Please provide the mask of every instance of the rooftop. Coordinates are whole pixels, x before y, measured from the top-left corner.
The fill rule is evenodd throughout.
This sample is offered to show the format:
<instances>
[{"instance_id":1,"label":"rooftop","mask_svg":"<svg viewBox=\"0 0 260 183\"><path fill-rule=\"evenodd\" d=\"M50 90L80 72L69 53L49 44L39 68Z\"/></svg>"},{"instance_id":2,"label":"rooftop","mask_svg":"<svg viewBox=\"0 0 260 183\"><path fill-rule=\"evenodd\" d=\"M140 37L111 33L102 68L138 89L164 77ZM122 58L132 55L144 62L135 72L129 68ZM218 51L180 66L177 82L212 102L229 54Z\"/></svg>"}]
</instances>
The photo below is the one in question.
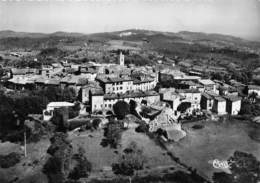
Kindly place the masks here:
<instances>
[{"instance_id":1,"label":"rooftop","mask_svg":"<svg viewBox=\"0 0 260 183\"><path fill-rule=\"evenodd\" d=\"M105 100L114 99L132 98L136 98L150 96L155 96L160 95L157 92L153 91L145 91L147 92L140 91L137 91L133 92L129 92L122 94L114 94L116 93L109 94L105 94L104 97Z\"/></svg>"},{"instance_id":2,"label":"rooftop","mask_svg":"<svg viewBox=\"0 0 260 183\"><path fill-rule=\"evenodd\" d=\"M216 100L222 102L222 101L226 101L223 97L217 96L213 98Z\"/></svg>"},{"instance_id":3,"label":"rooftop","mask_svg":"<svg viewBox=\"0 0 260 183\"><path fill-rule=\"evenodd\" d=\"M250 85L249 84L248 89L259 90L260 90L260 86L258 85Z\"/></svg>"},{"instance_id":4,"label":"rooftop","mask_svg":"<svg viewBox=\"0 0 260 183\"><path fill-rule=\"evenodd\" d=\"M47 107L67 107L74 106L74 104L73 103L65 102L52 102L48 104Z\"/></svg>"},{"instance_id":5,"label":"rooftop","mask_svg":"<svg viewBox=\"0 0 260 183\"><path fill-rule=\"evenodd\" d=\"M233 102L242 100L242 98L238 96L226 96L225 98L228 100Z\"/></svg>"},{"instance_id":6,"label":"rooftop","mask_svg":"<svg viewBox=\"0 0 260 183\"><path fill-rule=\"evenodd\" d=\"M179 89L175 91L178 93L200 93L200 91L196 89Z\"/></svg>"},{"instance_id":7,"label":"rooftop","mask_svg":"<svg viewBox=\"0 0 260 183\"><path fill-rule=\"evenodd\" d=\"M100 77L96 79L99 81L105 83L113 83L118 82L129 81L133 81L133 79L129 77Z\"/></svg>"},{"instance_id":8,"label":"rooftop","mask_svg":"<svg viewBox=\"0 0 260 183\"><path fill-rule=\"evenodd\" d=\"M198 81L200 82L199 83L203 84L204 85L213 85L216 83L209 79L202 79Z\"/></svg>"}]
</instances>

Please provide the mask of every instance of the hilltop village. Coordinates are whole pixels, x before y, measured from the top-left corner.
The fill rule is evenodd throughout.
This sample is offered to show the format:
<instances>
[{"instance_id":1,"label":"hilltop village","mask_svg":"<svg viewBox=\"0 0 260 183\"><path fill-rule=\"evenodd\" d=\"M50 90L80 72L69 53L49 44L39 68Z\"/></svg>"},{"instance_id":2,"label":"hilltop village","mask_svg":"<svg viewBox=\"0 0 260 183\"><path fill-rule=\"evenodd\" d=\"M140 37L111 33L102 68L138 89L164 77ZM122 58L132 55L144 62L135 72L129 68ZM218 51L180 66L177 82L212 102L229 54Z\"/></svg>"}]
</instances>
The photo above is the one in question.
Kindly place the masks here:
<instances>
[{"instance_id":1,"label":"hilltop village","mask_svg":"<svg viewBox=\"0 0 260 183\"><path fill-rule=\"evenodd\" d=\"M138 42L111 40L106 43L90 41L83 46L68 45L70 51L64 52L57 48L29 51L16 49L12 52L6 50L0 53L2 57L0 72L0 182L68 183L107 182L157 182L220 183L223 177L236 182L238 172L247 169L248 173L240 177L242 181L251 176L259 180L256 167L259 157L259 134L260 98L259 73L258 52L242 53L223 48L206 49L195 44L189 44L192 48L187 53L180 48L181 55L169 55L157 52L146 46L157 36L161 39L156 33L150 40L142 39L142 43ZM249 71L235 58L224 60L225 56L230 54L235 57L247 57L253 61L247 64ZM241 168L234 169L228 164L231 158L234 164L243 160L250 162ZM59 44L74 43L71 38L57 39ZM121 39L133 35L129 33L120 34ZM195 54L203 54L207 56L197 58ZM194 52L197 47L201 49ZM142 44L142 49L138 48Z\"/></svg>"},{"instance_id":2,"label":"hilltop village","mask_svg":"<svg viewBox=\"0 0 260 183\"><path fill-rule=\"evenodd\" d=\"M164 107L170 109L173 116L173 120L177 123L179 119L183 119L189 116L195 116L202 113L212 116L216 116L228 114L237 116L241 108L241 100L245 97L251 96L253 93L260 97L260 87L256 85L246 85L235 80L231 80L227 83L219 80L212 80L208 78L203 78L203 72L220 72L227 72L220 67L210 68L204 71L200 68L193 68L187 72L181 71L180 67L160 67L160 63L155 66L136 66L132 64L126 66L124 62L124 54L120 52L117 64L102 64L91 62L84 64L75 64L66 62L56 63L44 66L40 69L23 68L25 69L11 68L6 75L11 77L3 84L6 88L14 90L32 90L47 87L70 88L74 90L81 105L81 113L96 114L101 114L105 115L113 113L113 105L122 100L128 103L132 100L139 105L145 105L155 110L162 110ZM54 108L71 106L74 101L56 102ZM43 119L51 119L53 112L46 109L43 113ZM179 110L182 106L184 106L184 110ZM169 88L169 81L171 85Z\"/></svg>"}]
</instances>

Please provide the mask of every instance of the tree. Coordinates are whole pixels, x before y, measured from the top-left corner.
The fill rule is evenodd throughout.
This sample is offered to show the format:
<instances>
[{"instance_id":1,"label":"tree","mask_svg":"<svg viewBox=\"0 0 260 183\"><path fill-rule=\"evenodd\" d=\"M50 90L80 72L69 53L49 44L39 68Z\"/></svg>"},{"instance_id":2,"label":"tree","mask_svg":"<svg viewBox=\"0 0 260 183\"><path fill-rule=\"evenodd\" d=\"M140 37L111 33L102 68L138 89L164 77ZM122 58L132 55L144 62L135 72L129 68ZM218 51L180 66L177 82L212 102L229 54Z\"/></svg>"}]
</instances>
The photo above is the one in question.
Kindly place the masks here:
<instances>
[{"instance_id":1,"label":"tree","mask_svg":"<svg viewBox=\"0 0 260 183\"><path fill-rule=\"evenodd\" d=\"M177 111L180 111L182 113L186 111L187 109L191 107L191 103L189 102L185 102L181 103L177 108Z\"/></svg>"},{"instance_id":2,"label":"tree","mask_svg":"<svg viewBox=\"0 0 260 183\"><path fill-rule=\"evenodd\" d=\"M74 154L73 159L77 161L77 163L73 170L70 172L69 177L71 179L78 180L80 178L87 178L89 174L87 174L91 171L92 167L91 163L90 163L85 155L85 149L83 147L79 146L77 154Z\"/></svg>"},{"instance_id":3,"label":"tree","mask_svg":"<svg viewBox=\"0 0 260 183\"><path fill-rule=\"evenodd\" d=\"M98 129L99 126L102 121L100 118L95 118L94 120L93 118L92 125L93 123L93 128L96 129Z\"/></svg>"},{"instance_id":4,"label":"tree","mask_svg":"<svg viewBox=\"0 0 260 183\"><path fill-rule=\"evenodd\" d=\"M113 105L113 108L114 112L118 118L119 119L124 119L126 115L130 113L130 108L128 103L124 101L119 101Z\"/></svg>"},{"instance_id":5,"label":"tree","mask_svg":"<svg viewBox=\"0 0 260 183\"><path fill-rule=\"evenodd\" d=\"M136 142L131 142L126 149L124 149L123 153L119 159L117 163L112 164L112 168L114 173L117 174L130 177L129 178L129 182L131 183L132 176L136 173L134 172L143 169L145 161L145 157L144 157L142 149L141 149L137 146Z\"/></svg>"},{"instance_id":6,"label":"tree","mask_svg":"<svg viewBox=\"0 0 260 183\"><path fill-rule=\"evenodd\" d=\"M74 106L68 108L69 110L68 109L69 115L69 119L74 118L78 116L81 108L80 103L76 102Z\"/></svg>"},{"instance_id":7,"label":"tree","mask_svg":"<svg viewBox=\"0 0 260 183\"><path fill-rule=\"evenodd\" d=\"M145 133L149 132L149 124L145 124L147 123L145 121L141 121L139 125L135 130L136 132L141 133Z\"/></svg>"},{"instance_id":8,"label":"tree","mask_svg":"<svg viewBox=\"0 0 260 183\"><path fill-rule=\"evenodd\" d=\"M54 112L53 116L51 120L52 121L55 126L56 124L56 131L62 132L66 132L69 126L68 121L69 114L68 109L69 108L63 107L62 108L58 108L54 110Z\"/></svg>"},{"instance_id":9,"label":"tree","mask_svg":"<svg viewBox=\"0 0 260 183\"><path fill-rule=\"evenodd\" d=\"M76 100L77 96L75 90L72 88L68 87L63 90L61 90L61 100L63 101L74 102Z\"/></svg>"},{"instance_id":10,"label":"tree","mask_svg":"<svg viewBox=\"0 0 260 183\"><path fill-rule=\"evenodd\" d=\"M68 139L68 135L64 133L60 132L58 132L54 134L54 136L50 139L51 143L51 144L47 151L47 153L51 155L51 156L48 160L44 166L43 171L48 177L50 183L64 183L66 180L69 174L70 170L72 156L72 152L73 148Z\"/></svg>"},{"instance_id":11,"label":"tree","mask_svg":"<svg viewBox=\"0 0 260 183\"><path fill-rule=\"evenodd\" d=\"M134 100L130 100L129 105L129 107L130 113L137 117L139 119L141 119L141 117L137 112L136 110L137 104Z\"/></svg>"},{"instance_id":12,"label":"tree","mask_svg":"<svg viewBox=\"0 0 260 183\"><path fill-rule=\"evenodd\" d=\"M14 152L9 153L11 154L4 155L0 155L0 167L3 168L8 168L14 166L18 163L20 162L21 158L21 154Z\"/></svg>"},{"instance_id":13,"label":"tree","mask_svg":"<svg viewBox=\"0 0 260 183\"><path fill-rule=\"evenodd\" d=\"M256 92L251 92L253 93L250 93L248 98L253 102L251 103L255 103L256 99L258 95Z\"/></svg>"},{"instance_id":14,"label":"tree","mask_svg":"<svg viewBox=\"0 0 260 183\"><path fill-rule=\"evenodd\" d=\"M122 131L123 127L123 124L121 122L113 120L111 120L107 125L106 129L105 127L104 135L106 138L105 140L106 144L110 144L110 147L114 148L118 148L117 147L121 138Z\"/></svg>"},{"instance_id":15,"label":"tree","mask_svg":"<svg viewBox=\"0 0 260 183\"><path fill-rule=\"evenodd\" d=\"M248 100L243 100L241 105L241 109L239 113L242 115L248 115L259 116L260 114L260 107L256 104L253 103L253 104Z\"/></svg>"}]
</instances>

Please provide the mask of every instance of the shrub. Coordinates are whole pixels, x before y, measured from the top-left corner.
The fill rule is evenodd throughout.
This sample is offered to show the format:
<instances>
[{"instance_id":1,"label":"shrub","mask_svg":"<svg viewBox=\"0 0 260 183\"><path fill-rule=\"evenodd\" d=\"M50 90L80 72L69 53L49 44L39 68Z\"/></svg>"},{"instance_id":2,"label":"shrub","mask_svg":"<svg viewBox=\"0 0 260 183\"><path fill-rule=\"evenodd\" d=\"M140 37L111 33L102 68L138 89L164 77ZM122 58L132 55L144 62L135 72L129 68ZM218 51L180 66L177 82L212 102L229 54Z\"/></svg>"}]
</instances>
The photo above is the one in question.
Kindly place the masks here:
<instances>
[{"instance_id":1,"label":"shrub","mask_svg":"<svg viewBox=\"0 0 260 183\"><path fill-rule=\"evenodd\" d=\"M142 121L139 126L135 129L136 132L141 133L147 133L149 130L149 125Z\"/></svg>"},{"instance_id":2,"label":"shrub","mask_svg":"<svg viewBox=\"0 0 260 183\"><path fill-rule=\"evenodd\" d=\"M13 152L7 155L0 155L0 167L3 168L8 168L13 166L20 162L21 158L21 155L15 152Z\"/></svg>"},{"instance_id":3,"label":"shrub","mask_svg":"<svg viewBox=\"0 0 260 183\"><path fill-rule=\"evenodd\" d=\"M92 125L94 129L98 129L99 126L102 121L100 118L97 118L93 119Z\"/></svg>"}]
</instances>

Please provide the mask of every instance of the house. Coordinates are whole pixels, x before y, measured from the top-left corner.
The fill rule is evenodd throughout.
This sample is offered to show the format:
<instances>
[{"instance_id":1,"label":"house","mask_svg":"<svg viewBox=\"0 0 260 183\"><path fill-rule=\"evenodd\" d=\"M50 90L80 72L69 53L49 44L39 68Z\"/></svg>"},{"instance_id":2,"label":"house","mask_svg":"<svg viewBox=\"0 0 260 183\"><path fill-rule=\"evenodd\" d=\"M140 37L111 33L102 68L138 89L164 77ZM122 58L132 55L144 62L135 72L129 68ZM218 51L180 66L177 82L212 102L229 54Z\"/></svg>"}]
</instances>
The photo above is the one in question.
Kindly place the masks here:
<instances>
[{"instance_id":1,"label":"house","mask_svg":"<svg viewBox=\"0 0 260 183\"><path fill-rule=\"evenodd\" d=\"M245 88L246 90L246 85L242 83L232 79L232 80L229 81L230 85L234 87L235 87L239 94L240 96L242 94L243 95Z\"/></svg>"},{"instance_id":2,"label":"house","mask_svg":"<svg viewBox=\"0 0 260 183\"><path fill-rule=\"evenodd\" d=\"M226 101L223 97L217 96L215 96L214 99L212 110L214 112L220 115L226 114Z\"/></svg>"},{"instance_id":3,"label":"house","mask_svg":"<svg viewBox=\"0 0 260 183\"><path fill-rule=\"evenodd\" d=\"M97 75L97 70L95 66L89 65L81 65L80 67L79 65L78 71L76 73L83 77L84 77L90 81L94 81L96 79Z\"/></svg>"},{"instance_id":4,"label":"house","mask_svg":"<svg viewBox=\"0 0 260 183\"><path fill-rule=\"evenodd\" d=\"M213 105L214 101L214 97L213 96L208 94L209 93L202 93L201 100L200 105L201 103L201 109L207 110L208 111L212 110Z\"/></svg>"},{"instance_id":5,"label":"house","mask_svg":"<svg viewBox=\"0 0 260 183\"><path fill-rule=\"evenodd\" d=\"M133 79L129 77L97 77L96 79L100 84L101 88L102 87L105 94L114 93L124 93L129 90L133 90Z\"/></svg>"},{"instance_id":6,"label":"house","mask_svg":"<svg viewBox=\"0 0 260 183\"><path fill-rule=\"evenodd\" d=\"M219 86L219 94L223 96L237 96L239 95L238 91L235 87L231 86L225 84L224 86Z\"/></svg>"},{"instance_id":7,"label":"house","mask_svg":"<svg viewBox=\"0 0 260 183\"><path fill-rule=\"evenodd\" d=\"M58 87L60 84L60 80L59 80L55 78L50 78L46 80L45 79L44 85L47 86L53 86Z\"/></svg>"},{"instance_id":8,"label":"house","mask_svg":"<svg viewBox=\"0 0 260 183\"><path fill-rule=\"evenodd\" d=\"M162 90L161 88L159 92L161 96L161 100L168 103L173 111L173 112L176 116L178 113L177 109L178 107L181 103L181 97L180 95L176 93L174 88L163 88Z\"/></svg>"},{"instance_id":9,"label":"house","mask_svg":"<svg viewBox=\"0 0 260 183\"><path fill-rule=\"evenodd\" d=\"M23 75L25 76L21 76L18 75L14 76L12 77L14 78L9 79L7 83L7 87L13 89L17 90L30 89L28 90L34 89L34 78L29 76Z\"/></svg>"},{"instance_id":10,"label":"house","mask_svg":"<svg viewBox=\"0 0 260 183\"><path fill-rule=\"evenodd\" d=\"M21 76L29 74L36 74L40 71L38 69L30 68L21 68L23 69L17 68L12 68L11 71L11 75L13 76L17 75L15 76Z\"/></svg>"},{"instance_id":11,"label":"house","mask_svg":"<svg viewBox=\"0 0 260 183\"><path fill-rule=\"evenodd\" d=\"M74 104L73 103L65 102L52 102L48 104L45 110L43 110L43 119L44 121L48 121L53 117L54 111L54 110L59 108L66 107L66 108L74 106Z\"/></svg>"},{"instance_id":12,"label":"house","mask_svg":"<svg viewBox=\"0 0 260 183\"><path fill-rule=\"evenodd\" d=\"M256 85L248 85L247 90L248 95L253 94L251 93L256 93L258 98L259 96L260 98L260 86Z\"/></svg>"},{"instance_id":13,"label":"house","mask_svg":"<svg viewBox=\"0 0 260 183\"><path fill-rule=\"evenodd\" d=\"M157 79L152 77L146 76L142 77L139 77L134 79L133 82L133 90L138 90L147 91L155 88L156 84L157 84L156 80Z\"/></svg>"},{"instance_id":14,"label":"house","mask_svg":"<svg viewBox=\"0 0 260 183\"><path fill-rule=\"evenodd\" d=\"M240 111L241 107L241 97L235 96L228 96L230 97L226 97L226 110L229 114L233 115L237 115Z\"/></svg>"},{"instance_id":15,"label":"house","mask_svg":"<svg viewBox=\"0 0 260 183\"><path fill-rule=\"evenodd\" d=\"M97 82L89 82L88 84L82 87L81 88L80 92L81 91L80 97L81 95L81 101L82 103L86 103L89 102L89 97L90 99L89 94L89 92L92 90L100 90L104 91L102 89Z\"/></svg>"},{"instance_id":16,"label":"house","mask_svg":"<svg viewBox=\"0 0 260 183\"><path fill-rule=\"evenodd\" d=\"M42 76L38 76L35 80L34 82L35 84L36 89L40 89L44 88L45 84L45 82L47 79L47 78Z\"/></svg>"},{"instance_id":17,"label":"house","mask_svg":"<svg viewBox=\"0 0 260 183\"><path fill-rule=\"evenodd\" d=\"M195 110L200 110L201 93L199 90L195 89L178 89L180 90L176 90L176 94L177 92L180 96L180 99L181 103L184 102L190 102L191 104L190 112L194 111Z\"/></svg>"},{"instance_id":18,"label":"house","mask_svg":"<svg viewBox=\"0 0 260 183\"><path fill-rule=\"evenodd\" d=\"M217 92L216 87L216 83L209 79L202 79L198 81L204 88L204 91L212 92L216 93Z\"/></svg>"}]
</instances>

